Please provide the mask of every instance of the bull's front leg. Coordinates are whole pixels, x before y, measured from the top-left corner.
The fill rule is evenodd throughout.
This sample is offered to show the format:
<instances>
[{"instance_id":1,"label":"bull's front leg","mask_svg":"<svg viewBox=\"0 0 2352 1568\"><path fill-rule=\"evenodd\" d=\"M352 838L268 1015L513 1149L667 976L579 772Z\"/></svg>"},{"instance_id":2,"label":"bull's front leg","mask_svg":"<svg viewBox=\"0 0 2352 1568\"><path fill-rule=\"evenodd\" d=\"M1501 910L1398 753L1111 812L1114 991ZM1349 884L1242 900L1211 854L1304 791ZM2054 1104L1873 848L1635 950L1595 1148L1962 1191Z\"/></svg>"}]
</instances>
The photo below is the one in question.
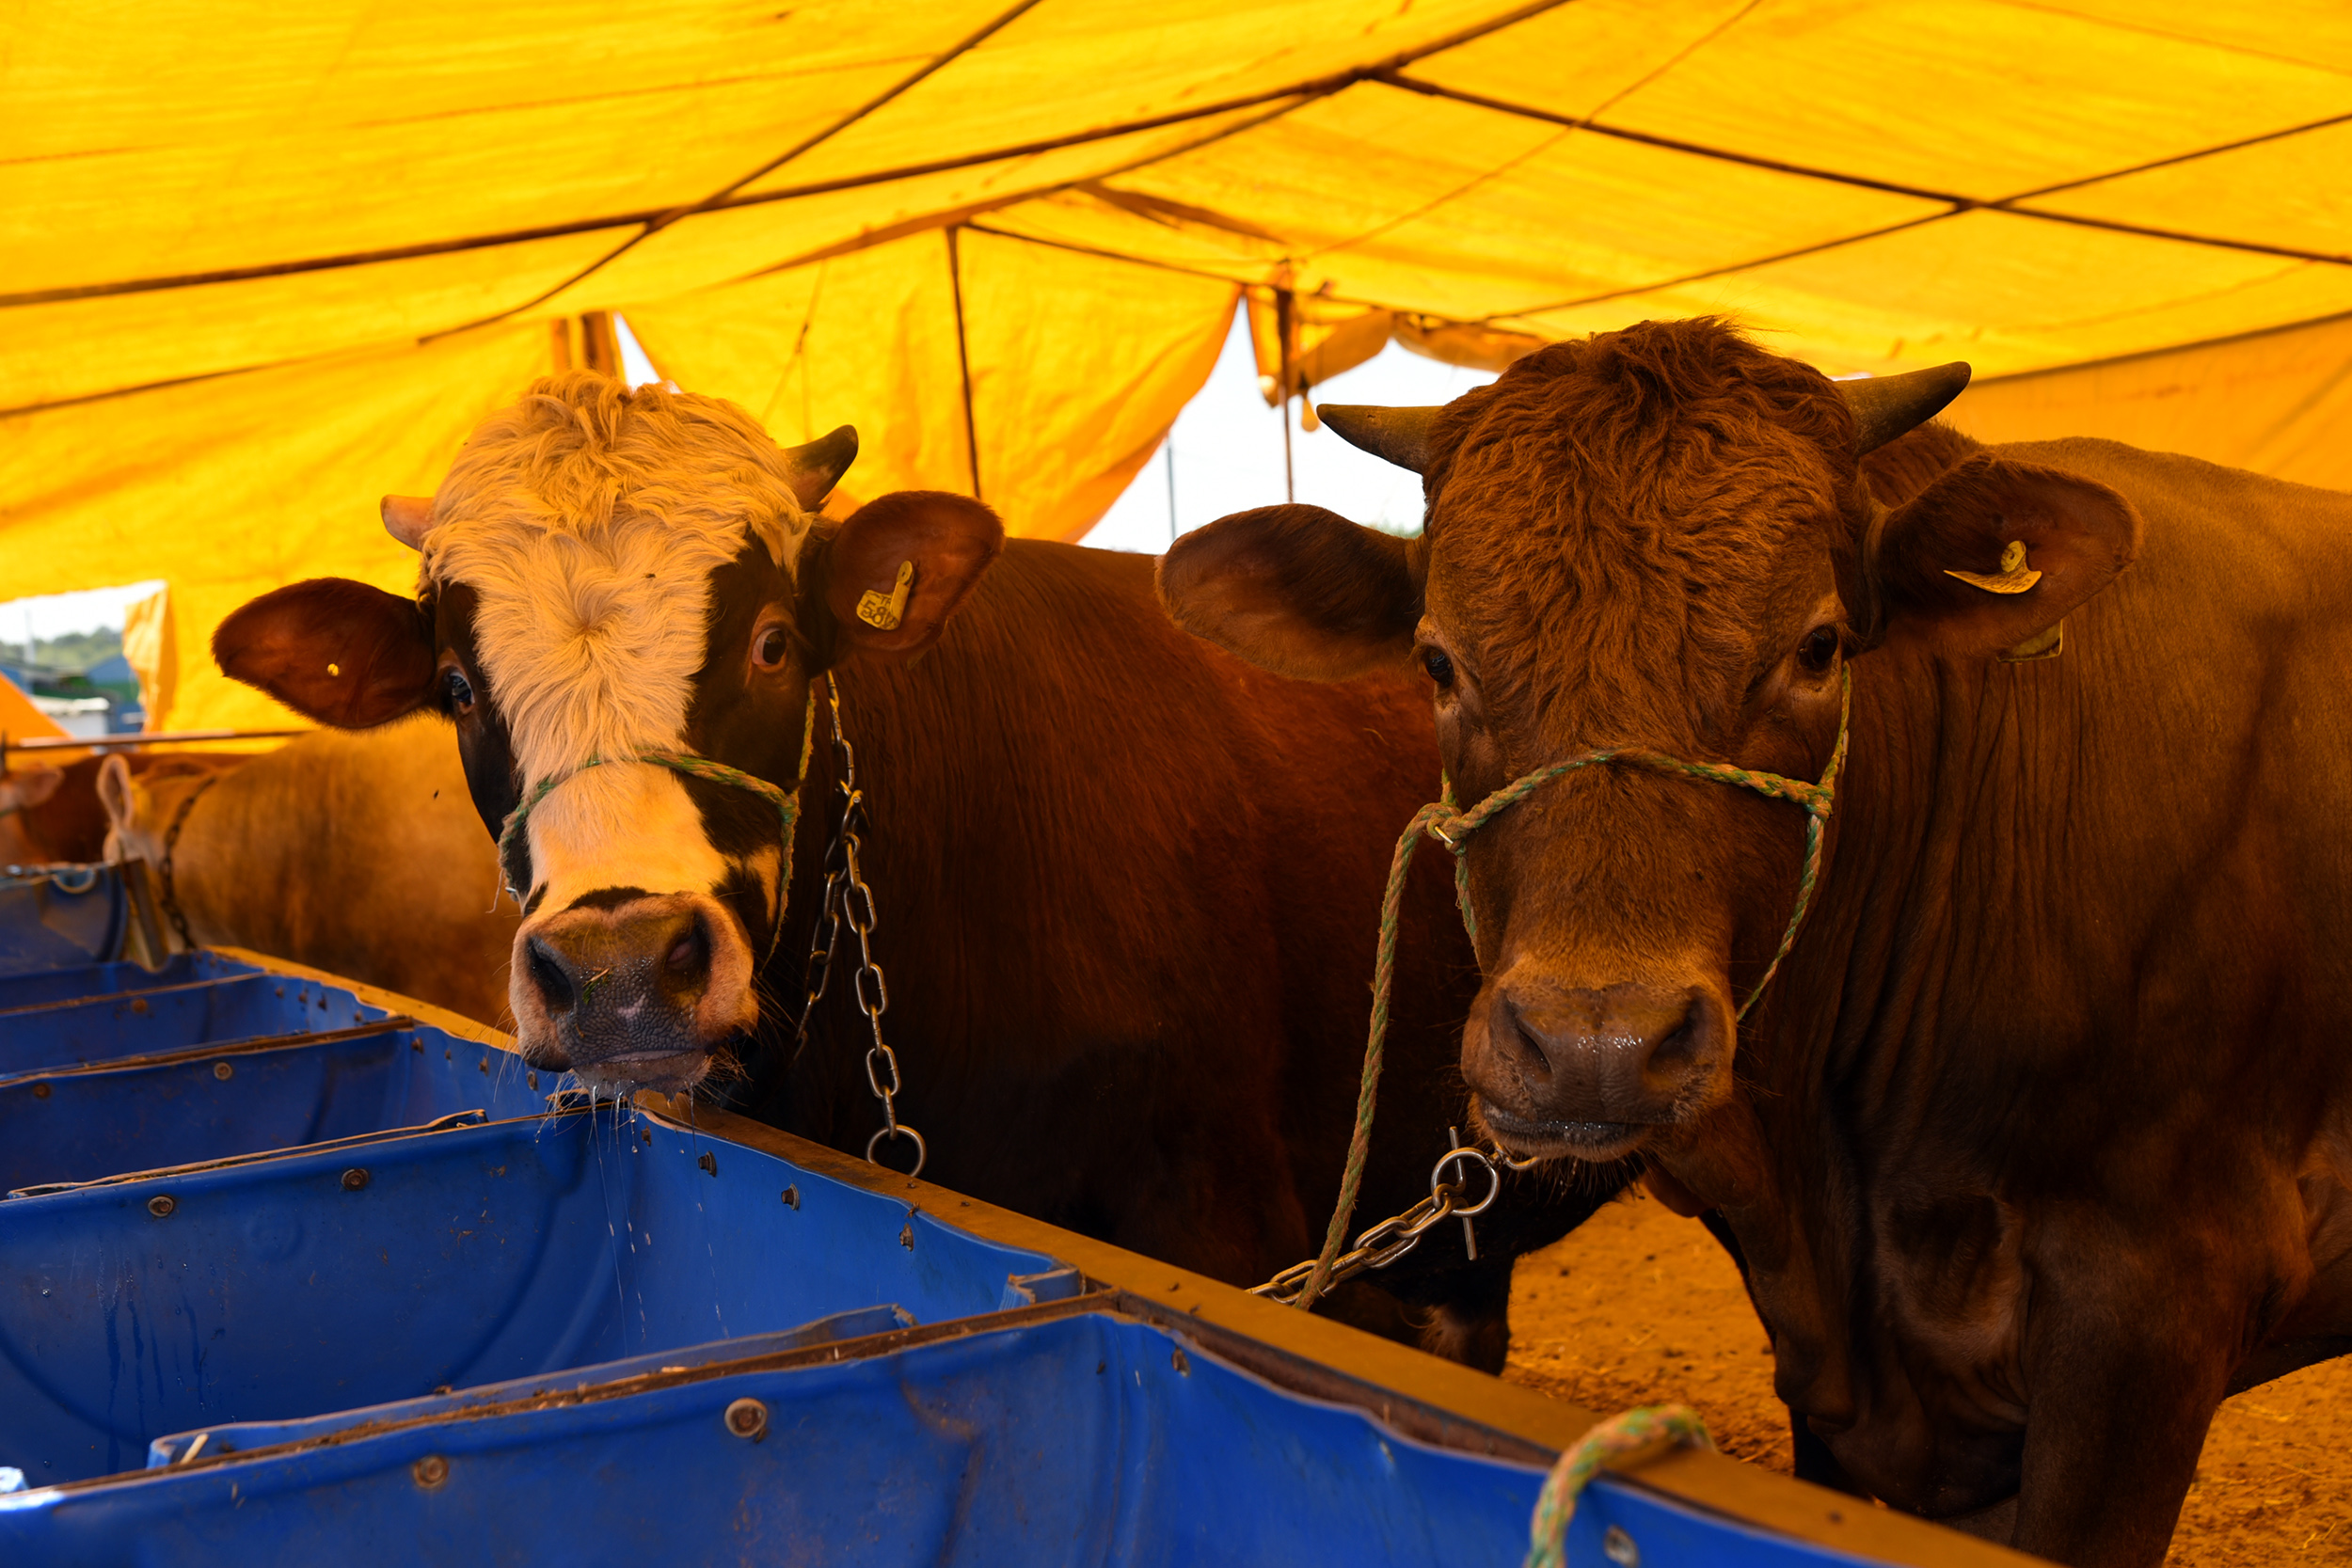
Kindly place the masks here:
<instances>
[{"instance_id":1,"label":"bull's front leg","mask_svg":"<svg viewBox=\"0 0 2352 1568\"><path fill-rule=\"evenodd\" d=\"M2012 1545L2074 1568L2153 1568L2164 1559L2205 1438L2246 1340L2251 1293L2226 1294L2219 1259L2103 1259L2096 1243L2056 1253L2068 1260L2037 1272L2024 1358L2029 1396Z\"/></svg>"}]
</instances>

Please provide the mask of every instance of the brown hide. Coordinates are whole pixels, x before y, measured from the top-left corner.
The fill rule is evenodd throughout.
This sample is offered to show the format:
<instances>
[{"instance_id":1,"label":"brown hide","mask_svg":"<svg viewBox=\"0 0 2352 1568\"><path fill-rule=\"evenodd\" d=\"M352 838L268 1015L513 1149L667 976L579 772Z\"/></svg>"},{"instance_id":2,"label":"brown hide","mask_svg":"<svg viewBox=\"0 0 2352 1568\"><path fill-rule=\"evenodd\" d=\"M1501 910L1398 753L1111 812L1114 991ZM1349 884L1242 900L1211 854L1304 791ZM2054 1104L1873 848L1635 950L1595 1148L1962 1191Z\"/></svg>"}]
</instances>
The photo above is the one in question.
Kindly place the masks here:
<instances>
[{"instance_id":1,"label":"brown hide","mask_svg":"<svg viewBox=\"0 0 2352 1568\"><path fill-rule=\"evenodd\" d=\"M1438 785L1427 704L1402 675L1325 686L1263 673L1172 627L1153 603L1151 559L1016 540L973 591L936 649L911 666L850 660L836 674L872 824L864 863L881 909L875 946L890 980L889 1033L904 1067L900 1112L930 1139L929 1175L961 1190L1241 1284L1314 1253L1335 1196L1355 1105L1379 902L1393 836ZM1426 1196L1429 1166L1465 1114L1454 1038L1477 979L1442 864L1422 863L1408 890L1387 1075L1358 1227ZM1377 1279L1414 1302L1452 1306L1436 1328L1436 1348L1499 1369L1511 1256L1561 1235L1618 1184L1588 1177L1575 1192L1522 1178L1480 1227L1481 1266L1466 1270L1457 1226ZM837 974L813 1042L762 1114L844 1149L862 1149L880 1118L862 1067L867 1035ZM803 800L789 916L771 990L791 996L813 922L832 760L820 737Z\"/></svg>"},{"instance_id":2,"label":"brown hide","mask_svg":"<svg viewBox=\"0 0 2352 1568\"><path fill-rule=\"evenodd\" d=\"M0 837L0 863L88 863L103 859L109 827L106 812L99 798L96 777L105 758L92 755L56 770L60 775L53 789L13 817L0 818L0 829L14 829L14 837ZM175 778L203 778L236 769L248 759L243 754L137 752L122 754L134 778L150 783ZM8 778L12 782L38 769L39 764L24 768L22 757Z\"/></svg>"},{"instance_id":3,"label":"brown hide","mask_svg":"<svg viewBox=\"0 0 2352 1568\"><path fill-rule=\"evenodd\" d=\"M1823 619L1870 611L1870 636L1846 631L1851 740L1815 909L1787 964L1730 1040L1728 1006L1754 982L1789 914L1800 863L1794 810L1723 785L1594 769L1550 784L1484 829L1468 853L1488 981L1465 1031L1465 1065L1490 1125L1531 1147L1634 1141L1677 1205L1726 1222L1774 1342L1779 1388L1860 1484L1899 1506L1949 1517L2012 1501L2013 1544L2075 1564L2157 1563L2223 1393L2352 1348L2352 499L2089 439L1989 449L1930 428L1870 457L1864 488L1832 386L1708 323L1673 323L1544 350L1438 420L1420 654L1436 681L1442 749L1465 803L1534 768L1612 743L1815 779L1837 732L1836 664L1801 665ZM1613 1029L1662 1060L1704 1022L1657 1095L1584 1078ZM2005 539L2023 538L2044 578L1992 612L1947 570L1990 571ZM1994 656L2064 616L2063 654L2020 664ZM1298 603L1282 635L1361 639Z\"/></svg>"},{"instance_id":4,"label":"brown hide","mask_svg":"<svg viewBox=\"0 0 2352 1568\"><path fill-rule=\"evenodd\" d=\"M495 1025L506 1015L505 964L517 921L512 901L498 894L494 856L475 815L445 725L414 720L355 735L327 732L303 737L220 774L188 811L173 857L176 893L197 943L245 946L397 991ZM134 848L157 866L172 816L202 777L139 775Z\"/></svg>"},{"instance_id":5,"label":"brown hide","mask_svg":"<svg viewBox=\"0 0 2352 1568\"><path fill-rule=\"evenodd\" d=\"M1859 1478L1894 1500L1937 1514L1973 1509L2022 1485L2016 1544L2071 1561L2149 1562L2160 1557L2214 1405L2225 1392L2352 1347L2352 1130L2340 1023L2352 1004L2342 923L2352 870L2339 815L2352 794L2342 672L2352 646L2352 499L2100 442L2068 440L1993 451L2106 483L2137 503L2149 531L2138 565L2069 618L2064 656L2034 664L1956 666L1899 647L1856 661L1852 750L1818 920L1741 1047L1750 1093L1681 1136L1662 1164L1732 1222L1778 1345L1780 1387Z\"/></svg>"}]
</instances>

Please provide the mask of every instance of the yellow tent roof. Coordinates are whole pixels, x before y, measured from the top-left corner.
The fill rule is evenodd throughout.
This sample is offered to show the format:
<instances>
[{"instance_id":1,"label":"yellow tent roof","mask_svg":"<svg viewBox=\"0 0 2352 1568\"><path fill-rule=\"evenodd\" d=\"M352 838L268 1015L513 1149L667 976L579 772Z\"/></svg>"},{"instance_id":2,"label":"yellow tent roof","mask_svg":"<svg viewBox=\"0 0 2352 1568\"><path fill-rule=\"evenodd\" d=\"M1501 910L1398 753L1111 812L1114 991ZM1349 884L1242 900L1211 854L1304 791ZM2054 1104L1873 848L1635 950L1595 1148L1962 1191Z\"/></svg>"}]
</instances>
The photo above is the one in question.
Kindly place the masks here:
<instances>
[{"instance_id":1,"label":"yellow tent roof","mask_svg":"<svg viewBox=\"0 0 2352 1568\"><path fill-rule=\"evenodd\" d=\"M163 575L174 584L185 682L176 723L274 717L210 674L200 639L239 598L293 577L336 571L399 585L410 563L369 524L376 494L429 486L468 427L557 357L550 322L623 309L664 374L746 404L787 440L850 420L868 443L850 487L977 486L1021 533L1072 536L1100 514L1206 373L1239 290L1281 291L1301 354L1373 307L1417 344L1470 357L1655 316L1727 309L1832 372L1885 372L1963 356L2000 382L2227 339L2232 364L2288 352L2275 329L2352 312L2352 11L2330 0L984 0L753 6L658 0L264 7L239 0L150 0L131 13L82 6L24 8L0 69L0 594ZM2038 392L2011 408L2081 405Z\"/></svg>"}]
</instances>

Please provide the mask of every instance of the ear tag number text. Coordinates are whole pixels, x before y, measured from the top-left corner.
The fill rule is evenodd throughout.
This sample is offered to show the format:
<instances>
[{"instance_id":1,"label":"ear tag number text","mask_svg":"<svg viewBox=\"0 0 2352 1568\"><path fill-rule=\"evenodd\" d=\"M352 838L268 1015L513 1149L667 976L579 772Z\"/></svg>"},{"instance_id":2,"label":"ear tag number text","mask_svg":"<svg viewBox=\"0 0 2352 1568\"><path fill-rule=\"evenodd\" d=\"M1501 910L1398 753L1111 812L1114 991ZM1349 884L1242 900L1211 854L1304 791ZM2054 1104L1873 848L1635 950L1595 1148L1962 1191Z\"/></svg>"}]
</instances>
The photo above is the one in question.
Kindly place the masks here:
<instances>
[{"instance_id":1,"label":"ear tag number text","mask_svg":"<svg viewBox=\"0 0 2352 1568\"><path fill-rule=\"evenodd\" d=\"M880 630L886 631L895 630L901 623L914 576L914 562L907 559L898 567L892 592L886 595L879 591L869 590L863 594L855 608L855 614L859 620Z\"/></svg>"}]
</instances>

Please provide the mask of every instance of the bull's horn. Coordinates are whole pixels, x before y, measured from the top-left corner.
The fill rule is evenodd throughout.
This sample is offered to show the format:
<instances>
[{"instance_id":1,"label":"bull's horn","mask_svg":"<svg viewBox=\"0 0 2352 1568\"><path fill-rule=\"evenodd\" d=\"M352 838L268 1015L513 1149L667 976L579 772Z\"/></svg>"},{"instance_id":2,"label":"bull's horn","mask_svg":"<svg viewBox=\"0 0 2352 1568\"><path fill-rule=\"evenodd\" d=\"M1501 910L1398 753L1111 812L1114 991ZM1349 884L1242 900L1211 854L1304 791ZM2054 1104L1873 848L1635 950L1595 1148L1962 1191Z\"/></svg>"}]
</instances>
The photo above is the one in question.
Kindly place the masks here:
<instances>
[{"instance_id":1,"label":"bull's horn","mask_svg":"<svg viewBox=\"0 0 2352 1568\"><path fill-rule=\"evenodd\" d=\"M1955 362L1910 372L1836 383L1856 420L1856 455L1864 454L1903 435L1939 413L1968 386L1972 368L1965 362Z\"/></svg>"},{"instance_id":2,"label":"bull's horn","mask_svg":"<svg viewBox=\"0 0 2352 1568\"><path fill-rule=\"evenodd\" d=\"M412 549L421 550L424 536L433 524L433 499L425 498L387 495L381 500L381 515L386 531L393 537Z\"/></svg>"},{"instance_id":3,"label":"bull's horn","mask_svg":"<svg viewBox=\"0 0 2352 1568\"><path fill-rule=\"evenodd\" d=\"M803 511L815 512L855 460L860 445L855 428L846 424L811 442L782 451L790 473L790 484Z\"/></svg>"},{"instance_id":4,"label":"bull's horn","mask_svg":"<svg viewBox=\"0 0 2352 1568\"><path fill-rule=\"evenodd\" d=\"M1424 472L1432 458L1431 443L1435 421L1443 405L1396 406L1323 404L1316 410L1322 421L1352 445L1417 473Z\"/></svg>"}]
</instances>

